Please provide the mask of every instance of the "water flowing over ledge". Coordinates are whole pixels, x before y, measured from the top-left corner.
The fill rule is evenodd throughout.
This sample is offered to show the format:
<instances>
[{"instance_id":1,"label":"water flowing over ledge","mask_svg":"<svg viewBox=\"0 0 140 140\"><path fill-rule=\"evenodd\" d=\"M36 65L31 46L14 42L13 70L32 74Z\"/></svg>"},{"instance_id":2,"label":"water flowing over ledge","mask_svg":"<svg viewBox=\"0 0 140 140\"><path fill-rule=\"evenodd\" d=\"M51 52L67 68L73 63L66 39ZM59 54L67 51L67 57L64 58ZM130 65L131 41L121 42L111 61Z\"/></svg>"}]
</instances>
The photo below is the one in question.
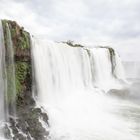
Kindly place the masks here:
<instances>
[{"instance_id":1,"label":"water flowing over ledge","mask_svg":"<svg viewBox=\"0 0 140 140\"><path fill-rule=\"evenodd\" d=\"M43 40L35 38L31 38L29 33L24 30L24 28L19 26L15 21L3 20L0 26L0 111L2 112L0 116L0 139L25 140L104 140L139 140L140 135L140 119L140 106L133 102L119 98L112 97L111 94L120 95L128 94L130 86L126 81L125 76L120 58L117 52L111 48L107 47L89 48L79 45L75 45L67 43L56 43L51 41Z\"/></svg>"},{"instance_id":2,"label":"water flowing over ledge","mask_svg":"<svg viewBox=\"0 0 140 140\"><path fill-rule=\"evenodd\" d=\"M38 62L36 68L37 71L42 71L42 78L44 73L46 74L47 79L43 79L42 83L40 84L48 84L43 87L47 90L56 90L54 91L50 91L52 92L65 90L66 91L72 89L84 88L93 87L97 87L103 90L107 91L110 89L117 88L121 88L122 86L123 81L125 81L125 77L122 64L120 59L118 55L113 49L109 48L97 48L75 47L71 47L65 43L55 43L50 41L40 40L34 40L35 47L34 45L33 49L35 62ZM111 50L114 51L114 54L111 54Z\"/></svg>"}]
</instances>

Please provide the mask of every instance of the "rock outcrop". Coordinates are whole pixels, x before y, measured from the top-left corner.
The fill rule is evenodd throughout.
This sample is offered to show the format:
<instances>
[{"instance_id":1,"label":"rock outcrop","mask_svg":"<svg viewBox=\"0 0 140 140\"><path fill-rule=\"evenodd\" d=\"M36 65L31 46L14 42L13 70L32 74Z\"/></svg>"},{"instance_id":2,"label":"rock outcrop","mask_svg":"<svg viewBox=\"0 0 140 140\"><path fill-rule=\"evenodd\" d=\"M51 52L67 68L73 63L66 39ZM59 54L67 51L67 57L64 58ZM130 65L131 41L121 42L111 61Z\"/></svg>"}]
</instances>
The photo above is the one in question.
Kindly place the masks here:
<instances>
[{"instance_id":1,"label":"rock outcrop","mask_svg":"<svg viewBox=\"0 0 140 140\"><path fill-rule=\"evenodd\" d=\"M48 133L48 131L44 128L42 123L44 123L47 127L48 125L48 117L41 107L36 107L36 103L32 95L32 85L34 77L33 74L32 65L31 44L30 34L24 30L24 28L19 26L15 21L6 20L2 20L3 31L4 35L5 53L5 60L7 76L7 80L9 84L7 88L7 93L8 99L5 100L6 104L8 104L9 115L7 121L8 121L6 126L5 127L5 134L6 138L16 140L42 140L47 139ZM10 31L10 37L13 48L13 52L15 76L15 80L16 81L12 81L11 77L11 65L9 59L10 59L8 50L9 51L8 47L9 43L9 29ZM12 90L11 83L15 82L15 86L16 94L14 98L11 91ZM16 114L13 115L13 112L9 110L11 110L11 104L14 104L16 109Z\"/></svg>"}]
</instances>

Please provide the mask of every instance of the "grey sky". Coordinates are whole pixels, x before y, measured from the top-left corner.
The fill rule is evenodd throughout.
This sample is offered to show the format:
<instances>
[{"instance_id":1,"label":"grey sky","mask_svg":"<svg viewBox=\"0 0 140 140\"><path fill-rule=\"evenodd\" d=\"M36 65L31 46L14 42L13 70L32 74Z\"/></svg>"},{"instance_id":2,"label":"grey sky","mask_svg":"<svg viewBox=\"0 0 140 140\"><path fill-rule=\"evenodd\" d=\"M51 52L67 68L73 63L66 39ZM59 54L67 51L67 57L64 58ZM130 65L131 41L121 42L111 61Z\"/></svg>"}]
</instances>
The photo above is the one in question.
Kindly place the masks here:
<instances>
[{"instance_id":1,"label":"grey sky","mask_svg":"<svg viewBox=\"0 0 140 140\"><path fill-rule=\"evenodd\" d=\"M15 20L22 25L33 34L41 38L46 38L51 39L56 41L73 40L76 42L92 46L101 45L108 45L113 47L117 49L120 53L124 59L132 59L139 60L140 48L140 0L23 0L0 0L0 18L6 18ZM129 55L126 57L127 53Z\"/></svg>"}]
</instances>

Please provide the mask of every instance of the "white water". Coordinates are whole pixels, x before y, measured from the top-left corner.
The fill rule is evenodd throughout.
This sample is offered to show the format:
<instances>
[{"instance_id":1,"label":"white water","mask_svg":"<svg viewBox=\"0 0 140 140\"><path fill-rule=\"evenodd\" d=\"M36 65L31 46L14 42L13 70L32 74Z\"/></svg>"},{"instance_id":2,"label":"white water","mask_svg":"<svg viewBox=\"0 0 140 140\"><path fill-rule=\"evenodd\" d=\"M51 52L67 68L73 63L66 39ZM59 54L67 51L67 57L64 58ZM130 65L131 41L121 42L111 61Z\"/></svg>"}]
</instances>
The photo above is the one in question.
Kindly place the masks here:
<instances>
[{"instance_id":1,"label":"white water","mask_svg":"<svg viewBox=\"0 0 140 140\"><path fill-rule=\"evenodd\" d=\"M114 73L118 79L126 81L125 80L126 78L123 66L120 58L117 52L115 54L116 66L114 72Z\"/></svg>"},{"instance_id":2,"label":"white water","mask_svg":"<svg viewBox=\"0 0 140 140\"><path fill-rule=\"evenodd\" d=\"M121 86L119 79L124 80L125 78L123 68L121 64L120 58L119 57L117 53L115 53L115 56L111 56L116 58L115 59L115 65L116 65L113 73L115 74L115 78L114 75L112 73L112 63L110 59L112 59L109 57L111 57L110 53L109 49L105 48L94 48L89 50L90 56L90 62L92 67L92 71L93 83L95 86L100 88L101 89L105 89L103 90L107 91L111 88L110 87L113 89L114 88L118 88L116 89L122 88L122 84ZM117 80L116 78L117 76Z\"/></svg>"},{"instance_id":3,"label":"white water","mask_svg":"<svg viewBox=\"0 0 140 140\"><path fill-rule=\"evenodd\" d=\"M138 140L137 132L133 129L136 125L133 120L133 114L126 114L128 118L121 115L126 107L131 108L136 108L140 110L139 106L129 102L112 98L106 95L102 90L111 89L114 84L116 83L118 89L118 84L119 80L114 78L111 69L111 63L109 57L109 53L107 49L94 49L90 50L90 56L86 49L80 48L74 48L62 43L55 43L44 40L39 40L35 39L34 42L33 51L38 87L39 94L38 95L38 103L45 107L49 116L50 132L50 139L53 140ZM124 76L122 74L121 69L116 70L116 75L123 80ZM95 86L101 88L101 91L99 88L95 88ZM115 61L120 61L119 59Z\"/></svg>"}]
</instances>

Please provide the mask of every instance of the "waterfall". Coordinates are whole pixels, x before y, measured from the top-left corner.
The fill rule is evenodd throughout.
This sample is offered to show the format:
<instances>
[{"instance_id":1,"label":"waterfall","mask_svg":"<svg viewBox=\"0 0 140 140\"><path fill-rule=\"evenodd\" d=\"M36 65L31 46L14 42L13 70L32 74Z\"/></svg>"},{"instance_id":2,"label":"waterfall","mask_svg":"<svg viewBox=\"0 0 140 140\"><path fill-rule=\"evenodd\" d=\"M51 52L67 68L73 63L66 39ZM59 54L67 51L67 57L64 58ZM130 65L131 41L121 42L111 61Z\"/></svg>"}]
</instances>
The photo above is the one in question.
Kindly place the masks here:
<instances>
[{"instance_id":1,"label":"waterfall","mask_svg":"<svg viewBox=\"0 0 140 140\"><path fill-rule=\"evenodd\" d=\"M5 92L5 99L7 104L9 104L6 110L7 110L7 119L9 115L9 114L13 116L17 115L16 114L15 100L16 96L16 86L15 81L16 83L15 78L15 69L14 54L14 50L12 41L11 37L11 33L9 27L8 23L7 25L6 23L7 28L6 26L7 41L6 52L5 50L6 54L5 52L6 58L5 66L6 64L5 68L6 66L5 70L6 68L5 77L6 77L5 90L6 94Z\"/></svg>"},{"instance_id":2,"label":"waterfall","mask_svg":"<svg viewBox=\"0 0 140 140\"><path fill-rule=\"evenodd\" d=\"M34 57L36 64L36 70L38 74L39 72L38 78L41 97L42 96L44 95L49 96L48 99L52 98L53 101L55 97L52 97L52 93L59 97L57 94L58 91L64 94L68 91L74 91L78 89L85 89L93 87L97 87L107 91L111 88L122 88L121 84L119 84L119 80L115 77L121 78L123 80L118 71L116 67L115 70L116 77L113 76L112 69L112 64L110 60L110 54L108 49L106 48L98 48L88 49L86 48L84 49L80 47L71 47L66 44L62 43L60 43L46 42L45 40L41 41L41 45L38 39L35 43L34 50L33 50L35 55ZM119 70L123 71L123 68ZM44 73L45 71L45 75L44 77ZM116 58L119 59L119 57ZM40 59L37 58L42 58ZM119 61L121 60L116 60ZM46 94L47 91L47 95Z\"/></svg>"},{"instance_id":3,"label":"waterfall","mask_svg":"<svg viewBox=\"0 0 140 140\"><path fill-rule=\"evenodd\" d=\"M111 54L109 48L105 48L101 47L103 48L91 48L87 50L89 52L90 56L90 62L92 69L91 71L92 75L93 83L95 86L100 88L106 91L108 91L111 87L113 89L119 88L117 89L122 88L122 85L121 85L119 80L125 81L125 79L123 67L119 55L118 57L118 53L114 51L114 54ZM115 61L110 61L113 60Z\"/></svg>"},{"instance_id":4,"label":"waterfall","mask_svg":"<svg viewBox=\"0 0 140 140\"><path fill-rule=\"evenodd\" d=\"M2 135L2 134L1 130L3 126L3 122L5 121L5 118L4 113L5 115L4 106L4 80L3 73L4 75L3 71L4 69L3 68L4 62L3 58L4 54L3 55L4 51L3 52L4 48L4 40L3 35L2 24L0 21L0 113L1 111L0 118L0 135Z\"/></svg>"},{"instance_id":5,"label":"waterfall","mask_svg":"<svg viewBox=\"0 0 140 140\"><path fill-rule=\"evenodd\" d=\"M33 56L35 64L36 76L38 88L38 93L37 100L38 104L44 107L47 111L49 117L50 131L50 135L49 136L51 140L114 140L138 140L138 138L135 134L135 130L132 129L135 124L132 120L128 121L125 117L121 115L121 110L125 110L125 107L129 106L132 109L135 105L125 101L122 102L115 98L112 98L106 95L105 92L112 88L119 89L123 87L120 81L124 81L123 69L118 55L112 56L108 48L90 48L72 47L64 43L56 43L49 41L44 40L40 40L35 38L34 40L33 52ZM110 57L114 57L115 61L113 65Z\"/></svg>"},{"instance_id":6,"label":"waterfall","mask_svg":"<svg viewBox=\"0 0 140 140\"><path fill-rule=\"evenodd\" d=\"M21 28L14 22L4 21L4 24L0 23L0 113L0 139L3 140L4 134L3 130L7 130L8 135L6 135L6 139L17 139L36 140L40 139L45 140L120 140L139 140L140 134L139 115L140 109L139 105L128 100L122 100L122 98L111 97L109 93L113 92L113 91L122 95L126 84L125 76L120 58L116 51L110 48L104 47L93 48L71 46L65 43L60 43L34 38L32 40L32 61L31 58L29 34Z\"/></svg>"},{"instance_id":7,"label":"waterfall","mask_svg":"<svg viewBox=\"0 0 140 140\"><path fill-rule=\"evenodd\" d=\"M5 46L4 37L3 31L2 22L0 22L0 113L1 111L0 120L0 128L3 132L3 129L5 125L5 123L9 121L9 119L10 115L15 116L16 114L15 104L16 93L15 78L15 74L14 57L13 46L11 38L11 34L10 31L9 26L7 23L6 34L7 46ZM3 135L5 134L0 134ZM1 133L3 133L2 131Z\"/></svg>"},{"instance_id":8,"label":"waterfall","mask_svg":"<svg viewBox=\"0 0 140 140\"><path fill-rule=\"evenodd\" d=\"M42 71L43 72L38 75L39 84L41 96L45 95L48 96L49 101L52 97L52 100L54 100L52 93L59 97L61 96L57 93L58 91L64 94L68 91L85 88L90 85L91 85L91 72L89 59L88 55L86 51L80 48L73 48L68 46L68 45L60 43L57 44L57 48L55 43L51 43L46 46L46 42L42 42L41 47L43 48L41 49L39 48L40 44L39 45L37 41L35 44L34 50L35 56L34 58L36 63L35 66L37 73L41 72ZM44 71L45 73L45 77L47 77L48 78L43 78L44 76ZM46 92L49 93L46 95ZM41 58L41 59L37 59L39 58L37 57ZM40 61L40 60L41 60L41 64Z\"/></svg>"},{"instance_id":9,"label":"waterfall","mask_svg":"<svg viewBox=\"0 0 140 140\"><path fill-rule=\"evenodd\" d=\"M120 58L117 52L115 54L116 66L114 70L114 72L115 74L118 79L126 81L125 78L126 80L126 78L123 66Z\"/></svg>"}]
</instances>

